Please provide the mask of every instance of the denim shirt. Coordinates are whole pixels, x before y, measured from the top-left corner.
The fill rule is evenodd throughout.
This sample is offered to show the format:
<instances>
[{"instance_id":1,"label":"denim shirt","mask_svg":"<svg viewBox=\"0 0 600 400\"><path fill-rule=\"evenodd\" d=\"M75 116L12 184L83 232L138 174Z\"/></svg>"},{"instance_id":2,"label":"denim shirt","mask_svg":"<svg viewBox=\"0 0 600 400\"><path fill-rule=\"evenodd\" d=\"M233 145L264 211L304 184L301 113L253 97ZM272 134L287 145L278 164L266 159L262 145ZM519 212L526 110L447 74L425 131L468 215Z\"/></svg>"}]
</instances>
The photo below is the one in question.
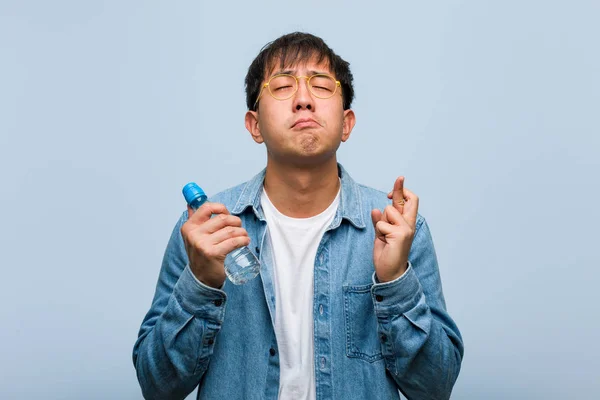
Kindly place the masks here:
<instances>
[{"instance_id":1,"label":"denim shirt","mask_svg":"<svg viewBox=\"0 0 600 400\"><path fill-rule=\"evenodd\" d=\"M395 281L379 284L374 273L373 250L375 235L369 212L375 208L383 210L390 202L385 193L355 183L342 166L337 165L341 181L341 199L333 221L324 234L315 256L313 310L316 399L399 399L398 389L409 399L448 399L459 372L463 354L463 344L459 330L447 312L432 238L426 220L419 214L407 271ZM144 397L148 399L183 399L199 385L198 399L277 399L279 387L279 356L274 330L275 306L272 251L260 199L265 174L264 170L250 181L216 195L209 201L223 203L232 214L239 216L251 240L250 247L261 260L260 276L239 287L227 281L220 290L199 283L190 270L180 230L187 217L185 211L175 227L166 249L152 305L144 319L133 352L133 360Z\"/></svg>"}]
</instances>

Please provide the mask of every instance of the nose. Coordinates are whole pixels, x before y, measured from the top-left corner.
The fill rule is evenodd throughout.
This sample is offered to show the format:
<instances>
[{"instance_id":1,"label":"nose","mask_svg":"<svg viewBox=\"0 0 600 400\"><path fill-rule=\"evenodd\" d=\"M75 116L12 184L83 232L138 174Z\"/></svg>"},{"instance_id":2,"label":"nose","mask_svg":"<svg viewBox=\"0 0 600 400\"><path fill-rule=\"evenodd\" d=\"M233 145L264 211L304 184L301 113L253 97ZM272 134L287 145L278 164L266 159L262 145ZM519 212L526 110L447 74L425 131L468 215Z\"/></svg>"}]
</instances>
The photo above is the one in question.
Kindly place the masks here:
<instances>
[{"instance_id":1,"label":"nose","mask_svg":"<svg viewBox=\"0 0 600 400\"><path fill-rule=\"evenodd\" d=\"M308 77L304 76L300 76L298 79L298 89L294 96L294 101L293 106L296 111L299 111L303 109L314 110L314 100L312 94L309 89L308 84Z\"/></svg>"}]
</instances>

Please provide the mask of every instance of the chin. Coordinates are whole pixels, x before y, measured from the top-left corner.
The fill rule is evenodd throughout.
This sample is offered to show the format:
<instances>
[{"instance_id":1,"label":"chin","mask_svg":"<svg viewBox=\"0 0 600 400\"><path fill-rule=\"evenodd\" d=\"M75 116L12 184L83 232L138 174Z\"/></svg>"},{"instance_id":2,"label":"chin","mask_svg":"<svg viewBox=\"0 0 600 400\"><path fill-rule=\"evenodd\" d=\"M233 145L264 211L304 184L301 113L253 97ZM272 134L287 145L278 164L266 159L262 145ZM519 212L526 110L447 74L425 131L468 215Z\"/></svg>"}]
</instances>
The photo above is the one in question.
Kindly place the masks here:
<instances>
[{"instance_id":1,"label":"chin","mask_svg":"<svg viewBox=\"0 0 600 400\"><path fill-rule=\"evenodd\" d=\"M300 145L302 149L302 152L307 154L318 153L319 151L319 146L320 142L318 137L314 135L308 134L302 136Z\"/></svg>"}]
</instances>

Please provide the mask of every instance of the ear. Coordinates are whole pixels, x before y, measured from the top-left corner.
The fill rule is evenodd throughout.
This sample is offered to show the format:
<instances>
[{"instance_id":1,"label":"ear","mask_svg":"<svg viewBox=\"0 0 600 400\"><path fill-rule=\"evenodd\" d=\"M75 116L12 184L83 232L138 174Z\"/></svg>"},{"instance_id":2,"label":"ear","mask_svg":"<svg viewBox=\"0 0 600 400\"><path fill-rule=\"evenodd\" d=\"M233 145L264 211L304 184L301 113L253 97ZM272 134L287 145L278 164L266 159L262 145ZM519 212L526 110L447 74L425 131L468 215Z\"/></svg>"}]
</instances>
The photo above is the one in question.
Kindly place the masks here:
<instances>
[{"instance_id":1,"label":"ear","mask_svg":"<svg viewBox=\"0 0 600 400\"><path fill-rule=\"evenodd\" d=\"M248 111L245 115L245 127L250 133L252 137L255 142L260 144L264 142L264 141L260 132L260 129L258 121L258 112L254 111Z\"/></svg>"},{"instance_id":2,"label":"ear","mask_svg":"<svg viewBox=\"0 0 600 400\"><path fill-rule=\"evenodd\" d=\"M347 141L355 125L356 119L353 110L349 109L344 111L343 127L342 138L342 142L343 142Z\"/></svg>"}]
</instances>

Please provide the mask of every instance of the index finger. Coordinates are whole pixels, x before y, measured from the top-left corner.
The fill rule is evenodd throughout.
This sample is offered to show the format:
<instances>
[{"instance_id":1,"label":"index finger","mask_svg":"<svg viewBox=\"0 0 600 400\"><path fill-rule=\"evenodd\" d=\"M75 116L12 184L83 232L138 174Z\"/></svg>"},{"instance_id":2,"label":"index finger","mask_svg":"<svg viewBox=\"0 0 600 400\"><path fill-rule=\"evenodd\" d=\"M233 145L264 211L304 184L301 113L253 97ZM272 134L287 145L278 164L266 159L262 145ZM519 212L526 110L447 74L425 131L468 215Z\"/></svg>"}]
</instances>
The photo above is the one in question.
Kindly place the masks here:
<instances>
[{"instance_id":1,"label":"index finger","mask_svg":"<svg viewBox=\"0 0 600 400\"><path fill-rule=\"evenodd\" d=\"M205 202L202 206L195 211L187 220L193 222L191 223L199 224L203 223L209 220L213 214L224 214L228 215L230 214L225 205L219 203Z\"/></svg>"},{"instance_id":2,"label":"index finger","mask_svg":"<svg viewBox=\"0 0 600 400\"><path fill-rule=\"evenodd\" d=\"M404 178L405 177L401 176L396 179L392 193L392 203L394 207L402 214L404 210L405 199L404 190Z\"/></svg>"}]
</instances>

